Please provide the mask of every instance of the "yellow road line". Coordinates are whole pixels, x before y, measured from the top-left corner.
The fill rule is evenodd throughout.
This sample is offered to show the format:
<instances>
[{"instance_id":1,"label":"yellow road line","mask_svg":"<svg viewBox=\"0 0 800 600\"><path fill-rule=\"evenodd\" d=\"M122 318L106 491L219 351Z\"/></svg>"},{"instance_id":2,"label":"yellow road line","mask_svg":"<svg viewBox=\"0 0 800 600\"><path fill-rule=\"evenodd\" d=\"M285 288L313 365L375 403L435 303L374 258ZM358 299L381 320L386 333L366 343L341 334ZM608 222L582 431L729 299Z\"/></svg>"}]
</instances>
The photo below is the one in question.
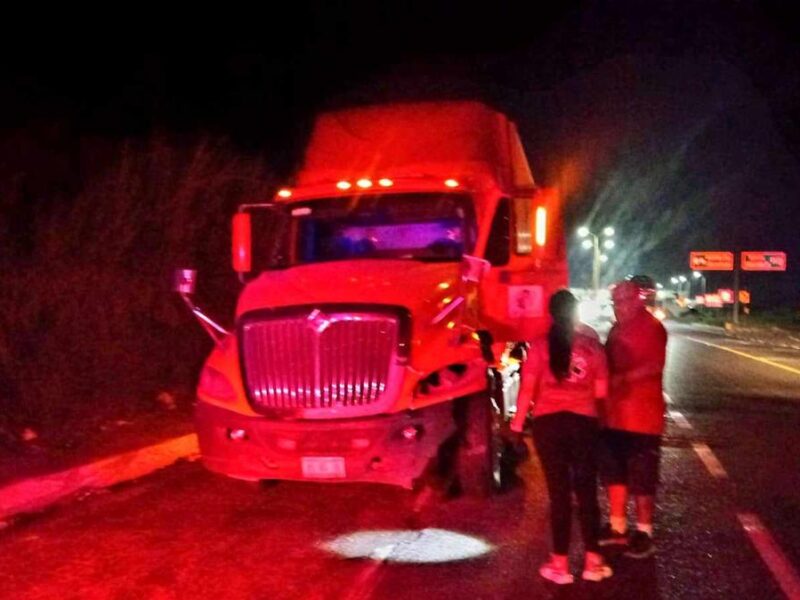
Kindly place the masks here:
<instances>
[{"instance_id":1,"label":"yellow road line","mask_svg":"<svg viewBox=\"0 0 800 600\"><path fill-rule=\"evenodd\" d=\"M692 337L687 336L688 339L697 343L705 345L729 352L744 357L749 358L755 361L761 362L769 365L795 374L800 375L800 369L792 367L764 358L753 355L737 350L732 349L728 347L716 344Z\"/></svg>"}]
</instances>

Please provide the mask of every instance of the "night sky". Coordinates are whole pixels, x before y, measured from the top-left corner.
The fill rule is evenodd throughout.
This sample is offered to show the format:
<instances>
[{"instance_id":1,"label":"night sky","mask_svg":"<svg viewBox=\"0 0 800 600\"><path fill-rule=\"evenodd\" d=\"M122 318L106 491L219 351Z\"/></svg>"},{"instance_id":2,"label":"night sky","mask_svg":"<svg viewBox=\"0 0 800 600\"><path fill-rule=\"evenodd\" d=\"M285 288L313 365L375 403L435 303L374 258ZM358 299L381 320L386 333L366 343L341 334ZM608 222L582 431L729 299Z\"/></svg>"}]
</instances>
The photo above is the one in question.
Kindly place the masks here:
<instances>
[{"instance_id":1,"label":"night sky","mask_svg":"<svg viewBox=\"0 0 800 600\"><path fill-rule=\"evenodd\" d=\"M480 98L509 113L518 122L536 178L543 185L560 185L569 199L568 227L615 225L619 247L611 253L605 282L632 272L649 272L665 283L671 274L688 273L689 250L783 250L789 253L789 273L747 275L744 282L764 304L800 305L795 265L800 253L800 168L800 58L797 23L790 18L790 3L688 2L553 3L550 8L465 8L462 3L393 3L367 7L350 3L300 4L292 13L224 14L217 25L199 30L187 22L170 33L170 45L152 43L144 29L119 35L107 26L97 40L76 30L81 45L46 39L3 54L0 87L0 136L39 150L1 155L3 172L24 171L36 180L80 187L70 176L80 140L88 135L115 140L143 137L156 130L189 135L204 133L228 136L242 153L264 155L270 168L285 178L296 162L313 114L321 108L384 100L440 98ZM571 238L572 284L588 284L589 258ZM727 276L710 277L709 286L725 285Z\"/></svg>"}]
</instances>

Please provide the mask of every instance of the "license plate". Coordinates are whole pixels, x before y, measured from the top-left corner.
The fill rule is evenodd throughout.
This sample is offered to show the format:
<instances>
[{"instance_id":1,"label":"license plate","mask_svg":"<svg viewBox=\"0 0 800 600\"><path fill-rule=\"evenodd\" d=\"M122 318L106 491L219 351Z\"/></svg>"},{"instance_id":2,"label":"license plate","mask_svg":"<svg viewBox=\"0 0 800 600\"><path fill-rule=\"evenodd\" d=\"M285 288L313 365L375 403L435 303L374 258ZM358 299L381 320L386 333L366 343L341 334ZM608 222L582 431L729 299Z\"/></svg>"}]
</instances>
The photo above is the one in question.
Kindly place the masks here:
<instances>
[{"instance_id":1,"label":"license plate","mask_svg":"<svg viewBox=\"0 0 800 600\"><path fill-rule=\"evenodd\" d=\"M301 460L302 472L304 477L318 479L333 479L346 477L345 462L344 457L303 457Z\"/></svg>"}]
</instances>

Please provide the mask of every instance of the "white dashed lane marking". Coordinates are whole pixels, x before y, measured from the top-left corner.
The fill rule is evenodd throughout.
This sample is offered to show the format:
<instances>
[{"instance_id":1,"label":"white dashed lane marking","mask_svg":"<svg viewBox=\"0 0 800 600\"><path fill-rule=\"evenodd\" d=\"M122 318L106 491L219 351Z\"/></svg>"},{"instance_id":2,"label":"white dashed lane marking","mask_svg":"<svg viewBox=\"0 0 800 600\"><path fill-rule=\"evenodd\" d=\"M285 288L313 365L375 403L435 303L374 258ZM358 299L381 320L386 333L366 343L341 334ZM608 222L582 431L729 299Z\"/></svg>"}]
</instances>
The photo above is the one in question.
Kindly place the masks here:
<instances>
[{"instance_id":1,"label":"white dashed lane marking","mask_svg":"<svg viewBox=\"0 0 800 600\"><path fill-rule=\"evenodd\" d=\"M729 477L723 466L708 446L707 444L699 442L693 442L692 446L695 451L713 477L720 479Z\"/></svg>"},{"instance_id":2,"label":"white dashed lane marking","mask_svg":"<svg viewBox=\"0 0 800 600\"><path fill-rule=\"evenodd\" d=\"M683 429L692 430L693 427L686 417L678 410L669 409L668 414L669 416L677 426ZM663 395L665 402L668 406L674 404L673 398L663 391Z\"/></svg>"},{"instance_id":3,"label":"white dashed lane marking","mask_svg":"<svg viewBox=\"0 0 800 600\"><path fill-rule=\"evenodd\" d=\"M680 411L674 410L670 410L668 414L678 427L689 430L693 429L693 427L687 419Z\"/></svg>"},{"instance_id":4,"label":"white dashed lane marking","mask_svg":"<svg viewBox=\"0 0 800 600\"><path fill-rule=\"evenodd\" d=\"M764 562L773 575L783 591L790 600L800 600L800 577L791 563L787 558L769 531L763 524L757 515L748 513L743 513L737 515L742 526Z\"/></svg>"},{"instance_id":5,"label":"white dashed lane marking","mask_svg":"<svg viewBox=\"0 0 800 600\"><path fill-rule=\"evenodd\" d=\"M790 600L800 600L800 576L773 537L757 515L750 513L737 514L738 520L765 564L786 596ZM718 479L726 479L729 475L707 444L700 442L693 442L692 447L711 475ZM768 358L758 357L742 352L693 338L688 338L693 341L723 350L795 373L800 373L800 371L772 361ZM669 409L668 414L675 424L682 429L692 430L693 426L680 411ZM672 399L664 392L664 399L668 406L673 404Z\"/></svg>"}]
</instances>

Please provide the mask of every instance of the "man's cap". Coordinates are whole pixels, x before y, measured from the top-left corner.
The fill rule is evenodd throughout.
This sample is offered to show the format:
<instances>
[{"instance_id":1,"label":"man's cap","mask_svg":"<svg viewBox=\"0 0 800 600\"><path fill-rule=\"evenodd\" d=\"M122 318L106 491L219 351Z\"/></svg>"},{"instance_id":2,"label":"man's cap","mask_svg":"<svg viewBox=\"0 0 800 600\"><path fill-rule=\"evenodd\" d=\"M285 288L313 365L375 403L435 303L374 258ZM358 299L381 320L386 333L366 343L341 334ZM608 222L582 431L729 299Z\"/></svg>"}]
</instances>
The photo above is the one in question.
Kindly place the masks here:
<instances>
[{"instance_id":1,"label":"man's cap","mask_svg":"<svg viewBox=\"0 0 800 600\"><path fill-rule=\"evenodd\" d=\"M615 302L621 302L634 300L643 301L644 299L643 289L635 282L626 280L627 281L621 281L614 285L611 291L612 300Z\"/></svg>"},{"instance_id":2,"label":"man's cap","mask_svg":"<svg viewBox=\"0 0 800 600\"><path fill-rule=\"evenodd\" d=\"M655 280L651 277L647 275L643 275L633 275L626 277L626 281L632 282L639 286L644 291L656 290L656 284Z\"/></svg>"}]
</instances>

